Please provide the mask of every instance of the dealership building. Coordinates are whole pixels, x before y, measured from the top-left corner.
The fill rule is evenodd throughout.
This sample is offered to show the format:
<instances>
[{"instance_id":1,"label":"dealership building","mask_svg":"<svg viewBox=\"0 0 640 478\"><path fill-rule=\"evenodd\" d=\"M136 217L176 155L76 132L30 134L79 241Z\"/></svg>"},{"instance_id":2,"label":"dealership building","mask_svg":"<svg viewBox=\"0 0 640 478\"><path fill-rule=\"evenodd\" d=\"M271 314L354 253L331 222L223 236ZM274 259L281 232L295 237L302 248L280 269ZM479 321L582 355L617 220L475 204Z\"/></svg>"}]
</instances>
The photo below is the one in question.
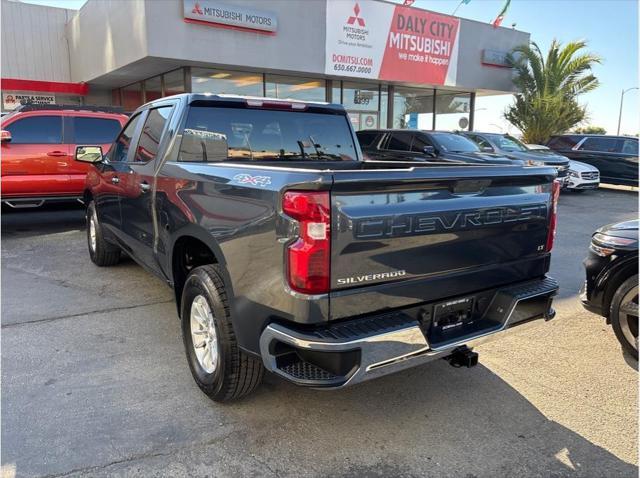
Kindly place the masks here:
<instances>
[{"instance_id":1,"label":"dealership building","mask_svg":"<svg viewBox=\"0 0 640 478\"><path fill-rule=\"evenodd\" d=\"M513 92L512 71L506 57L514 47L529 43L528 33L379 0L88 0L79 11L2 0L1 37L2 46L1 81L3 112L12 110L22 101L63 104L119 105L129 112L147 101L182 92L209 92L343 103L357 129L380 127L418 127L422 129L473 129L476 97Z\"/></svg>"}]
</instances>

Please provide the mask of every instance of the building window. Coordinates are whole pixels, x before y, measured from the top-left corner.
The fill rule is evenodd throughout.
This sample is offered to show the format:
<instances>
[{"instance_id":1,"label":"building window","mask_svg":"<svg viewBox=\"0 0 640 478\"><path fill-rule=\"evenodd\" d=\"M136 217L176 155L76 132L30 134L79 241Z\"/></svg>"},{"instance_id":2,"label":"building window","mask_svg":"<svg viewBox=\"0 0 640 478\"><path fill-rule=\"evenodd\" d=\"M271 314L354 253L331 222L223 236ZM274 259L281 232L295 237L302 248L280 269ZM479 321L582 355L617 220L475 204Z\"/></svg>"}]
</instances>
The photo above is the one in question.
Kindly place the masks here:
<instances>
[{"instance_id":1,"label":"building window","mask_svg":"<svg viewBox=\"0 0 640 478\"><path fill-rule=\"evenodd\" d=\"M365 129L375 129L379 127L379 107L380 93L378 85L364 84L348 82L343 82L342 93L342 102L345 108L349 113L354 129L358 130Z\"/></svg>"},{"instance_id":2,"label":"building window","mask_svg":"<svg viewBox=\"0 0 640 478\"><path fill-rule=\"evenodd\" d=\"M147 102L162 98L161 78L162 77L158 76L145 80L145 102Z\"/></svg>"},{"instance_id":3,"label":"building window","mask_svg":"<svg viewBox=\"0 0 640 478\"><path fill-rule=\"evenodd\" d=\"M459 130L469 130L470 112L471 93L453 93L441 91L436 91L436 129L452 131Z\"/></svg>"},{"instance_id":4,"label":"building window","mask_svg":"<svg viewBox=\"0 0 640 478\"><path fill-rule=\"evenodd\" d=\"M342 102L342 96L341 81L337 80L334 80L332 86L332 103L337 104L341 104Z\"/></svg>"},{"instance_id":5,"label":"building window","mask_svg":"<svg viewBox=\"0 0 640 478\"><path fill-rule=\"evenodd\" d=\"M181 68L170 72L163 75L164 85L164 96L169 96L186 92L185 85L184 70Z\"/></svg>"},{"instance_id":6,"label":"building window","mask_svg":"<svg viewBox=\"0 0 640 478\"><path fill-rule=\"evenodd\" d=\"M263 79L261 74L229 71L212 69L198 68L192 68L192 92L197 93L232 94L251 96L263 96Z\"/></svg>"},{"instance_id":7,"label":"building window","mask_svg":"<svg viewBox=\"0 0 640 478\"><path fill-rule=\"evenodd\" d=\"M266 97L297 99L305 101L326 101L326 88L324 80L282 76L276 75L266 75Z\"/></svg>"},{"instance_id":8,"label":"building window","mask_svg":"<svg viewBox=\"0 0 640 478\"><path fill-rule=\"evenodd\" d=\"M429 130L433 129L433 103L434 89L424 89L396 87L394 91L393 103L393 109L394 115L392 128L405 128Z\"/></svg>"},{"instance_id":9,"label":"building window","mask_svg":"<svg viewBox=\"0 0 640 478\"><path fill-rule=\"evenodd\" d=\"M135 83L126 87L122 88L122 100L125 111L133 111L141 105L143 104L142 89L142 83Z\"/></svg>"},{"instance_id":10,"label":"building window","mask_svg":"<svg viewBox=\"0 0 640 478\"><path fill-rule=\"evenodd\" d=\"M379 109L379 89L378 85L372 85L343 82L343 104L347 110L369 111L373 111L377 112Z\"/></svg>"}]
</instances>

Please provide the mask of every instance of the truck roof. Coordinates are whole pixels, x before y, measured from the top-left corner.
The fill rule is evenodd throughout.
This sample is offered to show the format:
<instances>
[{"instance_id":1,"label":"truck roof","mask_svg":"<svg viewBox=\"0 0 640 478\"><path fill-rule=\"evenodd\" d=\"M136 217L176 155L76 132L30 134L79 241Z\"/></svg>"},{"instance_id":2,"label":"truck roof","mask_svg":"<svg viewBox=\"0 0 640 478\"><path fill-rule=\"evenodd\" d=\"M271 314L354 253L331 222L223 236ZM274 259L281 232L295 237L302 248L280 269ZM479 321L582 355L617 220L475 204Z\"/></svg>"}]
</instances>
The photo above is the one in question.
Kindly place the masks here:
<instances>
[{"instance_id":1,"label":"truck roof","mask_svg":"<svg viewBox=\"0 0 640 478\"><path fill-rule=\"evenodd\" d=\"M402 132L406 133L407 132L421 132L429 134L447 133L448 134L457 134L457 131L439 130L412 129L408 128L378 128L374 129L366 129L360 130L357 132L374 132L383 133Z\"/></svg>"},{"instance_id":2,"label":"truck roof","mask_svg":"<svg viewBox=\"0 0 640 478\"><path fill-rule=\"evenodd\" d=\"M255 106L259 107L259 103L278 104L288 104L306 106L312 106L316 109L322 109L345 112L343 105L312 101L302 101L297 99L249 96L226 94L200 93L182 93L151 101L140 107L142 108L168 100L166 99L182 98L186 98L188 104L192 104L198 102L209 102L214 103L218 102L227 104L232 103L242 104L244 106L251 103Z\"/></svg>"}]
</instances>

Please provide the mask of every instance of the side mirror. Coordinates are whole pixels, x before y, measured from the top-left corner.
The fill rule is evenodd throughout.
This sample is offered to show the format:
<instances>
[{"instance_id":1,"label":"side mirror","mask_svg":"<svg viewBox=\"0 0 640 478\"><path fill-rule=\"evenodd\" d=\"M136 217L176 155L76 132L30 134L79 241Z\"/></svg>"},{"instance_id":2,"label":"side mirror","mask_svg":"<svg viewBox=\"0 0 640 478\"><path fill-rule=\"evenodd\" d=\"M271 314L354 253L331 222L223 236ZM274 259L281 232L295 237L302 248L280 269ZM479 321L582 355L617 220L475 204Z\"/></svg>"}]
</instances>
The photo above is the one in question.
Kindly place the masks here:
<instances>
[{"instance_id":1,"label":"side mirror","mask_svg":"<svg viewBox=\"0 0 640 478\"><path fill-rule=\"evenodd\" d=\"M488 146L485 146L481 148L481 151L484 152L490 153L494 152L494 150L493 148Z\"/></svg>"},{"instance_id":2,"label":"side mirror","mask_svg":"<svg viewBox=\"0 0 640 478\"><path fill-rule=\"evenodd\" d=\"M214 162L227 160L229 155L227 137L225 134L192 129L185 129L183 132L182 142L180 147L181 155L180 160L188 162Z\"/></svg>"},{"instance_id":3,"label":"side mirror","mask_svg":"<svg viewBox=\"0 0 640 478\"><path fill-rule=\"evenodd\" d=\"M435 157L436 156L436 152L434 147L432 146L424 146L423 151L424 154L430 155Z\"/></svg>"},{"instance_id":4,"label":"side mirror","mask_svg":"<svg viewBox=\"0 0 640 478\"><path fill-rule=\"evenodd\" d=\"M10 132L6 130L1 130L0 135L0 139L2 143L9 142L11 141L12 137Z\"/></svg>"},{"instance_id":5,"label":"side mirror","mask_svg":"<svg viewBox=\"0 0 640 478\"><path fill-rule=\"evenodd\" d=\"M75 153L75 160L77 161L89 163L97 163L102 161L103 157L102 148L99 146L77 146Z\"/></svg>"}]
</instances>

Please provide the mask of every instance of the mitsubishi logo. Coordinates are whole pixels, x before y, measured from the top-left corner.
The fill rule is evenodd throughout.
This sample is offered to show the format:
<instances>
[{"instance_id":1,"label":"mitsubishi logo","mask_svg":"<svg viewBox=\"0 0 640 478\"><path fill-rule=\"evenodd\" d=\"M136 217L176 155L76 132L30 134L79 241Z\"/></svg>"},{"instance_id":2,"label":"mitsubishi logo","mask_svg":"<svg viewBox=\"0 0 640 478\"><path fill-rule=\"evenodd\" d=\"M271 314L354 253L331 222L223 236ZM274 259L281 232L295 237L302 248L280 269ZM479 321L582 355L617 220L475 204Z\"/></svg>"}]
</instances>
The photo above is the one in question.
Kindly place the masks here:
<instances>
[{"instance_id":1,"label":"mitsubishi logo","mask_svg":"<svg viewBox=\"0 0 640 478\"><path fill-rule=\"evenodd\" d=\"M359 17L360 12L360 8L358 3L356 3L353 10L354 12L354 16L350 16L348 19L347 24L352 25L357 21L358 25L361 27L365 27L365 20Z\"/></svg>"},{"instance_id":2,"label":"mitsubishi logo","mask_svg":"<svg viewBox=\"0 0 640 478\"><path fill-rule=\"evenodd\" d=\"M196 14L203 15L203 12L198 2L196 2L194 7L192 11L192 13Z\"/></svg>"}]
</instances>

